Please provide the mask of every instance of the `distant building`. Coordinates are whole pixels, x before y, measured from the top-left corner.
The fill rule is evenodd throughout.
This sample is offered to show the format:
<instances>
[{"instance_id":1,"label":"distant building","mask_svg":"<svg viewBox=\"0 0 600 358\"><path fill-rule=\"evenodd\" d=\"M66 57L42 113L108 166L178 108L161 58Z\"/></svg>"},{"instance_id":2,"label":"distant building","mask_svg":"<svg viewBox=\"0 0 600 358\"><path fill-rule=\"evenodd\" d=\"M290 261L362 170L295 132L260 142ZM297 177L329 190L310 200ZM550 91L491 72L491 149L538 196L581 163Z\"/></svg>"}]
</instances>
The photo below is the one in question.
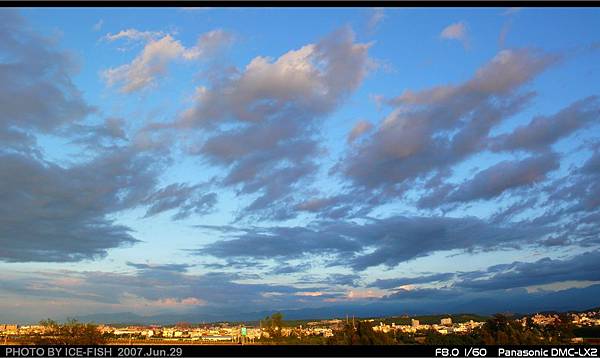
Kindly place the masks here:
<instances>
[{"instance_id":1,"label":"distant building","mask_svg":"<svg viewBox=\"0 0 600 358\"><path fill-rule=\"evenodd\" d=\"M532 319L535 324L544 326L550 324L552 324L559 320L559 319L557 315L550 315L546 316L541 314L537 314L533 316L532 315ZM585 318L581 321L591 321L588 317L582 317Z\"/></svg>"},{"instance_id":2,"label":"distant building","mask_svg":"<svg viewBox=\"0 0 600 358\"><path fill-rule=\"evenodd\" d=\"M452 324L452 320L449 316L448 318L442 318L440 322L441 325L447 326L451 326Z\"/></svg>"},{"instance_id":3,"label":"distant building","mask_svg":"<svg viewBox=\"0 0 600 358\"><path fill-rule=\"evenodd\" d=\"M132 328L123 328L121 329L115 329L113 332L113 334L118 336L121 335L136 335L140 333L141 332L137 330Z\"/></svg>"},{"instance_id":4,"label":"distant building","mask_svg":"<svg viewBox=\"0 0 600 358\"><path fill-rule=\"evenodd\" d=\"M14 324L0 324L0 332L3 332L9 334L13 334L18 332L18 325Z\"/></svg>"},{"instance_id":5,"label":"distant building","mask_svg":"<svg viewBox=\"0 0 600 358\"><path fill-rule=\"evenodd\" d=\"M210 335L212 336L203 336L201 339L205 341L232 341L234 337L230 336L214 336Z\"/></svg>"},{"instance_id":6,"label":"distant building","mask_svg":"<svg viewBox=\"0 0 600 358\"><path fill-rule=\"evenodd\" d=\"M420 321L415 319L411 319L411 323L412 327L418 327L420 325Z\"/></svg>"}]
</instances>

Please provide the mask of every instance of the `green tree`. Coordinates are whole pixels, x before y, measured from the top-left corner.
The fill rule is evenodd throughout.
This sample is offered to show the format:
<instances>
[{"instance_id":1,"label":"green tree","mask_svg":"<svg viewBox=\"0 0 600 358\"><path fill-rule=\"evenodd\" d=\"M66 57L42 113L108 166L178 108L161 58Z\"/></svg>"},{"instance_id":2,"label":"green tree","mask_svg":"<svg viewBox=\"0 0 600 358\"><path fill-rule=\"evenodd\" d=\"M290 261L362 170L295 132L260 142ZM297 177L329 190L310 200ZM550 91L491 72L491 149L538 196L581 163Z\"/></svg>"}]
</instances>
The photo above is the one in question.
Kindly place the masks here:
<instances>
[{"instance_id":1,"label":"green tree","mask_svg":"<svg viewBox=\"0 0 600 358\"><path fill-rule=\"evenodd\" d=\"M334 336L329 338L327 342L328 344L341 345L392 345L396 343L394 339L393 334L389 333L377 332L373 330L373 324L369 322L359 321L354 324L346 323L342 328L343 329L334 332Z\"/></svg>"},{"instance_id":2,"label":"green tree","mask_svg":"<svg viewBox=\"0 0 600 358\"><path fill-rule=\"evenodd\" d=\"M484 324L478 333L481 339L483 344L493 345L530 344L538 344L542 343L543 336L532 327L528 327L528 323L526 322L525 326L520 322L501 314L496 314Z\"/></svg>"},{"instance_id":3,"label":"green tree","mask_svg":"<svg viewBox=\"0 0 600 358\"><path fill-rule=\"evenodd\" d=\"M412 333L407 333L399 330L394 332L393 336L396 343L397 344L416 344L415 335Z\"/></svg>"},{"instance_id":4,"label":"green tree","mask_svg":"<svg viewBox=\"0 0 600 358\"><path fill-rule=\"evenodd\" d=\"M284 323L283 316L280 312L276 312L269 317L268 316L263 320L261 320L261 326L265 329L269 336L269 340L276 341L280 341L282 337L282 328L284 327Z\"/></svg>"},{"instance_id":5,"label":"green tree","mask_svg":"<svg viewBox=\"0 0 600 358\"><path fill-rule=\"evenodd\" d=\"M554 321L553 323L546 325L543 329L544 337L549 343L554 344L566 344L571 343L571 339L575 337L574 331L575 327L572 323L570 317L566 314L560 314Z\"/></svg>"},{"instance_id":6,"label":"green tree","mask_svg":"<svg viewBox=\"0 0 600 358\"><path fill-rule=\"evenodd\" d=\"M96 325L90 324L84 324L72 319L63 324L49 319L39 322L44 328L44 333L34 336L31 341L32 344L55 345L98 345L105 344L106 340Z\"/></svg>"}]
</instances>

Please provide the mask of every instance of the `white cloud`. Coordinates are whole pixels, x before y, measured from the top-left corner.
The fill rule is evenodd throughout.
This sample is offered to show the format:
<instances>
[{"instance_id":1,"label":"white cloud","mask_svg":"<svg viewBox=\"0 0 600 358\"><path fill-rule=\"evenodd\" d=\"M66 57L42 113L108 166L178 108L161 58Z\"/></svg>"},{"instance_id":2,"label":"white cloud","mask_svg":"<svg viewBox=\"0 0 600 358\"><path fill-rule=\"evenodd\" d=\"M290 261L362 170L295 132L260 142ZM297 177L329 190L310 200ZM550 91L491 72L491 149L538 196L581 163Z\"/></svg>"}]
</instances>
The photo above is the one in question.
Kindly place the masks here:
<instances>
[{"instance_id":1,"label":"white cloud","mask_svg":"<svg viewBox=\"0 0 600 358\"><path fill-rule=\"evenodd\" d=\"M153 85L157 76L166 75L168 64L173 60L181 56L185 49L179 41L173 39L169 34L157 41L151 40L144 48L141 54L134 59L131 63L108 69L103 72L103 76L106 82L110 86L121 84L120 91L126 93L130 93L141 89Z\"/></svg>"},{"instance_id":2,"label":"white cloud","mask_svg":"<svg viewBox=\"0 0 600 358\"><path fill-rule=\"evenodd\" d=\"M132 40L137 41L141 40L144 41L151 41L163 36L164 36L164 33L159 31L140 31L136 29L131 28L131 29L122 30L115 34L108 33L103 38L110 42L122 39Z\"/></svg>"},{"instance_id":3,"label":"white cloud","mask_svg":"<svg viewBox=\"0 0 600 358\"><path fill-rule=\"evenodd\" d=\"M440 38L451 40L457 40L463 43L464 46L467 47L468 43L467 26L462 22L458 22L450 25L444 28L440 34Z\"/></svg>"},{"instance_id":4,"label":"white cloud","mask_svg":"<svg viewBox=\"0 0 600 358\"><path fill-rule=\"evenodd\" d=\"M193 126L204 126L208 120L220 120L231 115L238 120L252 122L262 121L277 114L291 105L299 108L302 115L309 113L326 113L337 104L339 100L358 86L366 74L368 65L367 54L370 44L354 44L354 34L348 29L342 29L317 44L308 44L298 49L290 51L275 59L258 55L248 63L245 68L229 78L225 78L219 86L213 86L208 90L201 88L198 92L198 104L183 115L180 122ZM204 43L209 43L222 36L216 33L204 39Z\"/></svg>"},{"instance_id":5,"label":"white cloud","mask_svg":"<svg viewBox=\"0 0 600 358\"><path fill-rule=\"evenodd\" d=\"M218 49L231 42L233 38L230 34L222 30L217 30L209 32L200 36L195 46L187 48L169 34L165 35L161 32L143 32L133 29L127 29L115 34L108 34L104 37L109 41L124 39L145 41L146 43L141 53L130 63L105 70L102 75L108 86L120 85L120 92L131 93L155 85L156 79L167 74L169 64L175 60L189 61L207 57L215 53Z\"/></svg>"},{"instance_id":6,"label":"white cloud","mask_svg":"<svg viewBox=\"0 0 600 358\"><path fill-rule=\"evenodd\" d=\"M197 88L195 95L196 103L183 113L173 125L182 128L202 128L210 130L213 135L203 142L195 142L189 147L191 153L205 155L212 164L229 166L230 170L222 182L225 186L241 186L240 194L262 193L259 197L248 206L245 213L270 212L278 209L277 217L286 217L291 206L282 203L289 199L299 181L313 174L315 166L313 160L322 148L313 136L320 119L336 108L359 86L369 70L368 43L356 43L351 28L342 28L319 41L287 52L276 58L261 56L255 57L245 67L226 70L216 73L209 86Z\"/></svg>"},{"instance_id":7,"label":"white cloud","mask_svg":"<svg viewBox=\"0 0 600 358\"><path fill-rule=\"evenodd\" d=\"M233 40L232 34L220 29L205 33L199 37L196 46L185 50L182 57L187 60L192 60L212 55L221 48L230 44Z\"/></svg>"}]
</instances>

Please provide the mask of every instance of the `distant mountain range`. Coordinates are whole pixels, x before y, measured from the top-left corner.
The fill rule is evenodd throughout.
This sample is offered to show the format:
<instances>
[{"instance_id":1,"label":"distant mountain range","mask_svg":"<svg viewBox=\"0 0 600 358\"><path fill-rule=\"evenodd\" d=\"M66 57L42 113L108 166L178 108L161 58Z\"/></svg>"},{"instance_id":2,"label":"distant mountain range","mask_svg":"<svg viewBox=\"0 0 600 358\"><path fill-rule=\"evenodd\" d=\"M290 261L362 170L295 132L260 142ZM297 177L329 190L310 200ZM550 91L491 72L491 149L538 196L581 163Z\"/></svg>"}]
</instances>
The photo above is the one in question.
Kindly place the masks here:
<instances>
[{"instance_id":1,"label":"distant mountain range","mask_svg":"<svg viewBox=\"0 0 600 358\"><path fill-rule=\"evenodd\" d=\"M280 311L288 320L341 318L348 316L365 317L378 317L408 315L448 314L459 312L466 312L478 314L491 314L499 312L530 313L545 311L555 311L560 312L584 310L590 307L598 307L600 300L600 285L594 285L586 288L570 289L554 292L543 292L543 298L536 294L520 295L518 300L511 296L499 296L493 299L480 299L468 301L455 301L449 302L443 306L414 302L410 304L395 302L378 301L377 303L361 304L346 304L316 308L306 308ZM232 322L249 321L256 321L272 314L275 310L239 313L207 313L163 314L144 316L129 312L115 313L100 313L75 317L78 321L112 324L172 324L183 321L193 323L228 321ZM586 291L585 297L581 295L581 290Z\"/></svg>"}]
</instances>

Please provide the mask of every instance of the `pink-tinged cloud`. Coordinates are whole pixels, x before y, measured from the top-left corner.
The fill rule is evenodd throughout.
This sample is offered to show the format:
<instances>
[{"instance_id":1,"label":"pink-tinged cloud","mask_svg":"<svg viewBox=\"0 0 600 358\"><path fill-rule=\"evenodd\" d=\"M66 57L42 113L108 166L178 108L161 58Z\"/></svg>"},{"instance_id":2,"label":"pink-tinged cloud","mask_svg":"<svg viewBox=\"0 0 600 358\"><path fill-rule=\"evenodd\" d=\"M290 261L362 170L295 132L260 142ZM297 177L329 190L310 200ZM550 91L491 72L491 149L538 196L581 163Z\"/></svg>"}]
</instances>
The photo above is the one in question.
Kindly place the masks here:
<instances>
[{"instance_id":1,"label":"pink-tinged cloud","mask_svg":"<svg viewBox=\"0 0 600 358\"><path fill-rule=\"evenodd\" d=\"M205 305L206 301L193 297L182 298L184 299L169 298L161 299L154 301L150 301L150 304L161 307L171 307L192 306Z\"/></svg>"},{"instance_id":2,"label":"pink-tinged cloud","mask_svg":"<svg viewBox=\"0 0 600 358\"><path fill-rule=\"evenodd\" d=\"M366 133L370 131L373 127L373 126L370 122L366 121L360 121L355 124L355 125L351 131L348 135L347 140L348 144L353 142L361 136Z\"/></svg>"},{"instance_id":3,"label":"pink-tinged cloud","mask_svg":"<svg viewBox=\"0 0 600 358\"><path fill-rule=\"evenodd\" d=\"M457 22L459 23L454 23L450 25L443 29L440 35L443 38L447 39L451 39L462 40L466 35L466 25L461 22Z\"/></svg>"},{"instance_id":4,"label":"pink-tinged cloud","mask_svg":"<svg viewBox=\"0 0 600 358\"><path fill-rule=\"evenodd\" d=\"M465 23L461 22L457 22L450 25L444 28L440 34L440 37L443 39L460 41L464 47L468 47L468 42L467 27Z\"/></svg>"},{"instance_id":5,"label":"pink-tinged cloud","mask_svg":"<svg viewBox=\"0 0 600 358\"><path fill-rule=\"evenodd\" d=\"M323 292L317 291L311 292L313 291L309 291L307 292L298 292L294 295L299 296L315 297L322 296L323 294Z\"/></svg>"},{"instance_id":6,"label":"pink-tinged cloud","mask_svg":"<svg viewBox=\"0 0 600 358\"><path fill-rule=\"evenodd\" d=\"M75 278L70 278L67 277L59 279L53 281L53 284L57 286L63 287L67 287L80 286L85 283L83 279Z\"/></svg>"},{"instance_id":7,"label":"pink-tinged cloud","mask_svg":"<svg viewBox=\"0 0 600 358\"><path fill-rule=\"evenodd\" d=\"M386 294L382 291L378 290L374 290L368 289L370 290L351 290L347 293L346 298L350 300L358 299L379 298L383 297Z\"/></svg>"}]
</instances>

